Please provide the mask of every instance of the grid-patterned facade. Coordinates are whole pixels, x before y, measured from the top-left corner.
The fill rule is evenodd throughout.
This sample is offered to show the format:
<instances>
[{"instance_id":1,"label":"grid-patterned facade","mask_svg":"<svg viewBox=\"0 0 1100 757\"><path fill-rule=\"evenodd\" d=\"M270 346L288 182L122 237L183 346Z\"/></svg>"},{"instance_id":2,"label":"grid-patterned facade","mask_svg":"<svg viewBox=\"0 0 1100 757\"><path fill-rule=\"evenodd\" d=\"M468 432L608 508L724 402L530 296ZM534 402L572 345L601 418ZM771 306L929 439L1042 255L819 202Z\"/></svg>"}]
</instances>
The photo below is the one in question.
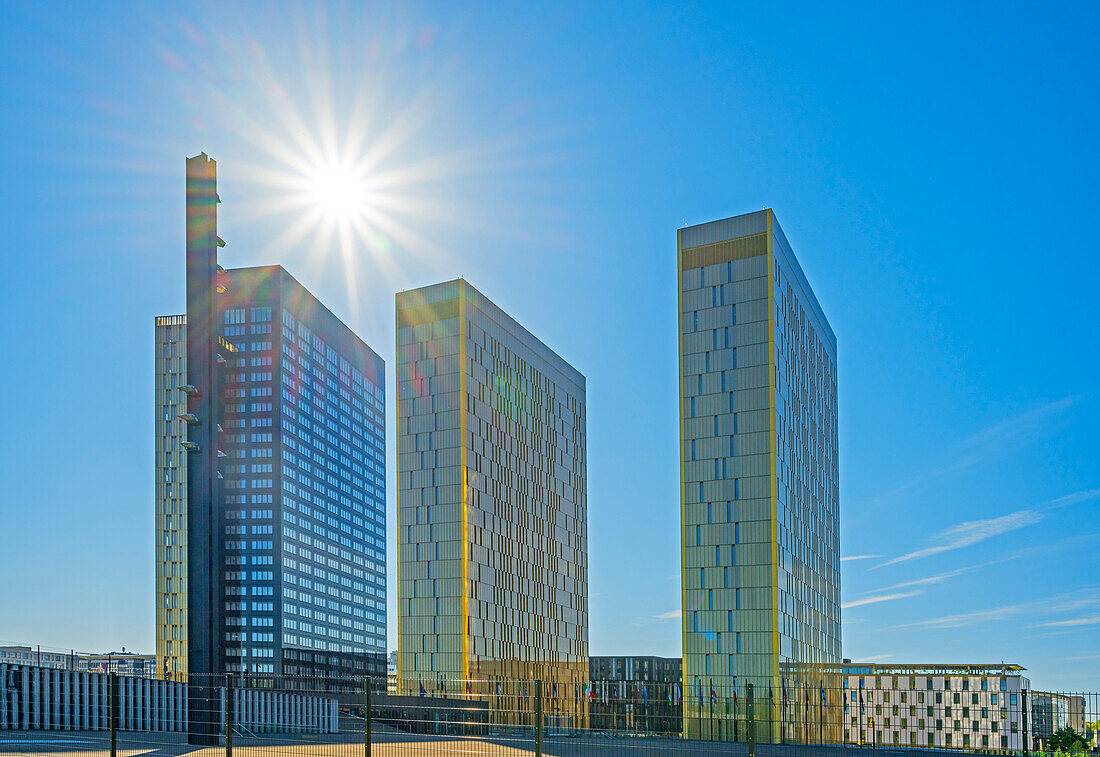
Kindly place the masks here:
<instances>
[{"instance_id":1,"label":"grid-patterned facade","mask_svg":"<svg viewBox=\"0 0 1100 757\"><path fill-rule=\"evenodd\" d=\"M1036 711L1037 696L1029 705L1030 682L1022 674L1023 668L1015 665L940 665L868 664L852 663L843 666L843 734L845 742L860 745L970 749L1006 749L1016 751L1027 748L1028 721L1027 713Z\"/></svg>"},{"instance_id":2,"label":"grid-patterned facade","mask_svg":"<svg viewBox=\"0 0 1100 757\"><path fill-rule=\"evenodd\" d=\"M837 684L828 674L840 661L839 522L835 337L770 209L680 230L678 248L681 412L684 729L689 735L720 740L746 738L736 727L737 713L725 703L745 700L748 683L754 687L758 740L797 740L809 730L797 708L782 708L781 701L801 701Z\"/></svg>"},{"instance_id":3,"label":"grid-patterned facade","mask_svg":"<svg viewBox=\"0 0 1100 757\"><path fill-rule=\"evenodd\" d=\"M155 317L155 472L156 650L157 672L160 677L178 680L186 676L187 664L187 559L186 530L187 478L187 452L179 443L187 438L185 422L179 417L187 412L186 396L178 388L186 384L186 317L181 315Z\"/></svg>"},{"instance_id":4,"label":"grid-patterned facade","mask_svg":"<svg viewBox=\"0 0 1100 757\"><path fill-rule=\"evenodd\" d=\"M544 679L551 715L584 719L584 685L588 678L585 381L580 374L466 282L458 280L397 294L399 489L399 674L405 691L427 690L529 696L518 681Z\"/></svg>"},{"instance_id":5,"label":"grid-patterned facade","mask_svg":"<svg viewBox=\"0 0 1100 757\"><path fill-rule=\"evenodd\" d=\"M216 510L219 554L213 556L224 595L217 659L222 671L298 675L382 674L386 643L384 362L280 266L228 270L221 277L217 328L221 394L218 405L218 474L222 501ZM186 422L185 366L185 317L157 318L157 372L158 664L161 670L186 672L184 660L173 660L186 642L186 452L179 449Z\"/></svg>"}]
</instances>

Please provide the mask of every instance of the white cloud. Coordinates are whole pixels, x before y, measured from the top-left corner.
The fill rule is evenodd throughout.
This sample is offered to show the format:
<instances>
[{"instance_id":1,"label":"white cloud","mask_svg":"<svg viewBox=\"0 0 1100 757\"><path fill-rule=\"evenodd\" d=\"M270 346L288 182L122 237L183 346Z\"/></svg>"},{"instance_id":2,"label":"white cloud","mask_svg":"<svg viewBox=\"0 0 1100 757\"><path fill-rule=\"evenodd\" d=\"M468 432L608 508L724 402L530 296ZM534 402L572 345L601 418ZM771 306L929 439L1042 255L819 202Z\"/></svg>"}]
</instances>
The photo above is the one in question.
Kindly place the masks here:
<instances>
[{"instance_id":1,"label":"white cloud","mask_svg":"<svg viewBox=\"0 0 1100 757\"><path fill-rule=\"evenodd\" d=\"M1037 624L1032 627L1070 627L1100 624L1100 616L1087 617L1056 621Z\"/></svg>"},{"instance_id":2,"label":"white cloud","mask_svg":"<svg viewBox=\"0 0 1100 757\"><path fill-rule=\"evenodd\" d=\"M1077 399L1071 396L1042 405L1023 412L992 425L956 442L951 449L951 461L919 471L908 480L895 488L873 499L880 501L890 499L916 488L922 487L975 467L996 453L1002 444L1035 429L1052 416L1072 408Z\"/></svg>"},{"instance_id":3,"label":"white cloud","mask_svg":"<svg viewBox=\"0 0 1100 757\"><path fill-rule=\"evenodd\" d=\"M992 537L1034 524L1043 518L1042 514L1032 510L1022 510L995 518L963 522L940 532L937 537L942 543L896 557L875 567L881 567L929 556L973 545Z\"/></svg>"},{"instance_id":4,"label":"white cloud","mask_svg":"<svg viewBox=\"0 0 1100 757\"><path fill-rule=\"evenodd\" d=\"M1083 609L1089 609L1100 606L1100 592L1094 586L1077 591L1042 600L1001 606L988 609L950 615L900 625L896 628L916 627L942 629L963 627L986 622L1002 620L1025 613L1033 618L1041 614L1048 615L1054 613L1063 614Z\"/></svg>"},{"instance_id":5,"label":"white cloud","mask_svg":"<svg viewBox=\"0 0 1100 757\"><path fill-rule=\"evenodd\" d=\"M985 621L1000 620L1026 611L1032 607L1034 603L1022 603L1014 605L1007 605L995 608L951 615L903 624L897 627L955 628L962 627Z\"/></svg>"},{"instance_id":6,"label":"white cloud","mask_svg":"<svg viewBox=\"0 0 1100 757\"><path fill-rule=\"evenodd\" d=\"M1076 397L1068 397L1048 403L1024 412L993 425L966 438L963 442L964 447L982 444L1015 436L1030 429L1047 419L1051 416L1072 407L1076 401Z\"/></svg>"},{"instance_id":7,"label":"white cloud","mask_svg":"<svg viewBox=\"0 0 1100 757\"><path fill-rule=\"evenodd\" d=\"M1046 509L1056 509L1084 502L1088 502L1100 499L1100 487L1088 490L1084 490L1059 497L1045 503Z\"/></svg>"},{"instance_id":8,"label":"white cloud","mask_svg":"<svg viewBox=\"0 0 1100 757\"><path fill-rule=\"evenodd\" d=\"M682 609L678 609L662 613L652 616L653 620L661 621L678 619L682 618Z\"/></svg>"},{"instance_id":9,"label":"white cloud","mask_svg":"<svg viewBox=\"0 0 1100 757\"><path fill-rule=\"evenodd\" d=\"M864 554L860 555L846 556L840 558L840 562L856 561L861 560L877 558L881 557L884 555L876 554Z\"/></svg>"},{"instance_id":10,"label":"white cloud","mask_svg":"<svg viewBox=\"0 0 1100 757\"><path fill-rule=\"evenodd\" d=\"M867 597L842 604L842 609L847 609L864 605L873 604L911 597L920 594L921 591L908 592L885 595L879 595Z\"/></svg>"}]
</instances>

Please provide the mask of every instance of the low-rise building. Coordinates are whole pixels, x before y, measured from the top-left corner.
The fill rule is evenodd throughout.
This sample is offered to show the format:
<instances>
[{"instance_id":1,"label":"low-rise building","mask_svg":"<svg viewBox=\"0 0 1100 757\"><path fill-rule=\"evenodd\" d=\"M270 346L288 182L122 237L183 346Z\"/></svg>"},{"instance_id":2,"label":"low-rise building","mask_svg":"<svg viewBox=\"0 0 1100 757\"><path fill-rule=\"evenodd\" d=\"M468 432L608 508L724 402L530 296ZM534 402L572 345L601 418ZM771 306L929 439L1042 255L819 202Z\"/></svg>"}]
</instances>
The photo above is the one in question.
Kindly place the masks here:
<instances>
[{"instance_id":1,"label":"low-rise building","mask_svg":"<svg viewBox=\"0 0 1100 757\"><path fill-rule=\"evenodd\" d=\"M137 677L156 677L157 671L157 657L153 654L139 654L122 651L78 656L76 660L77 670L96 672L104 672Z\"/></svg>"},{"instance_id":2,"label":"low-rise building","mask_svg":"<svg viewBox=\"0 0 1100 757\"><path fill-rule=\"evenodd\" d=\"M846 662L842 668L844 738L852 744L950 748L1023 749L1028 731L1028 700L1030 685L1020 665L943 665L852 663Z\"/></svg>"},{"instance_id":3,"label":"low-rise building","mask_svg":"<svg viewBox=\"0 0 1100 757\"><path fill-rule=\"evenodd\" d=\"M9 645L0 647L0 664L29 665L70 670L75 669L75 656L72 652L64 653L53 651L42 651L41 647L26 645Z\"/></svg>"},{"instance_id":4,"label":"low-rise building","mask_svg":"<svg viewBox=\"0 0 1100 757\"><path fill-rule=\"evenodd\" d=\"M1050 737L1060 729L1068 726L1078 733L1084 735L1086 730L1085 721L1085 698L1079 695L1051 692L1035 691L1032 695L1031 705L1032 723L1030 732L1032 748L1043 751L1048 750Z\"/></svg>"},{"instance_id":5,"label":"low-rise building","mask_svg":"<svg viewBox=\"0 0 1100 757\"><path fill-rule=\"evenodd\" d=\"M589 661L590 686L589 690L591 727L598 729L670 733L679 732L682 724L681 659L652 656L590 656Z\"/></svg>"}]
</instances>

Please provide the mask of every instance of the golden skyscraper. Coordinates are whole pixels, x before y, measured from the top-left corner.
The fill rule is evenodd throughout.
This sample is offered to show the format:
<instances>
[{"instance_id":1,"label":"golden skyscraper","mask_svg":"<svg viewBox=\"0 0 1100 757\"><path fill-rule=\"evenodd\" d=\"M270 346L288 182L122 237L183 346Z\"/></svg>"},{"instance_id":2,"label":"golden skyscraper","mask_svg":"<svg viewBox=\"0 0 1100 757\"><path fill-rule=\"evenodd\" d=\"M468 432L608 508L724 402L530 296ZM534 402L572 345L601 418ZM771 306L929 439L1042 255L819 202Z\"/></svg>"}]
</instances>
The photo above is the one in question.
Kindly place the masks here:
<instances>
[{"instance_id":1,"label":"golden skyscraper","mask_svg":"<svg viewBox=\"0 0 1100 757\"><path fill-rule=\"evenodd\" d=\"M801 741L822 735L817 704L837 688L840 653L839 499L838 487L836 339L771 209L678 230L682 546L684 731L689 737L743 741L747 736L748 685L752 684L755 738L764 741Z\"/></svg>"},{"instance_id":2,"label":"golden skyscraper","mask_svg":"<svg viewBox=\"0 0 1100 757\"><path fill-rule=\"evenodd\" d=\"M587 710L583 690L588 678L588 631L585 404L585 377L461 278L396 295L398 370L399 679L403 692L499 697L512 702L501 709L528 707L533 692L521 681L545 680L548 714L583 724Z\"/></svg>"}]
</instances>

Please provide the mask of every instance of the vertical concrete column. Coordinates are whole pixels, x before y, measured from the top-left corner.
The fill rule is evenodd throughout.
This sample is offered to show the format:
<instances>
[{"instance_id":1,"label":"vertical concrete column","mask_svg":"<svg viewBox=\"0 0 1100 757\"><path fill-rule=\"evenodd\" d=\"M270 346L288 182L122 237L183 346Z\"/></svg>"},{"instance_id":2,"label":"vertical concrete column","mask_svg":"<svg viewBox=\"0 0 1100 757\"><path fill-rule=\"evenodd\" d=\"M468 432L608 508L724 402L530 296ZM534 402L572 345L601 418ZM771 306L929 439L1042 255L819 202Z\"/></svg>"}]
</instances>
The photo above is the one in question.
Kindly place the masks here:
<instances>
[{"instance_id":1,"label":"vertical concrete column","mask_svg":"<svg viewBox=\"0 0 1100 757\"><path fill-rule=\"evenodd\" d=\"M19 667L20 682L21 690L20 727L27 731L30 727L31 719L30 715L31 711L31 689L32 685L30 676L26 668Z\"/></svg>"}]
</instances>

